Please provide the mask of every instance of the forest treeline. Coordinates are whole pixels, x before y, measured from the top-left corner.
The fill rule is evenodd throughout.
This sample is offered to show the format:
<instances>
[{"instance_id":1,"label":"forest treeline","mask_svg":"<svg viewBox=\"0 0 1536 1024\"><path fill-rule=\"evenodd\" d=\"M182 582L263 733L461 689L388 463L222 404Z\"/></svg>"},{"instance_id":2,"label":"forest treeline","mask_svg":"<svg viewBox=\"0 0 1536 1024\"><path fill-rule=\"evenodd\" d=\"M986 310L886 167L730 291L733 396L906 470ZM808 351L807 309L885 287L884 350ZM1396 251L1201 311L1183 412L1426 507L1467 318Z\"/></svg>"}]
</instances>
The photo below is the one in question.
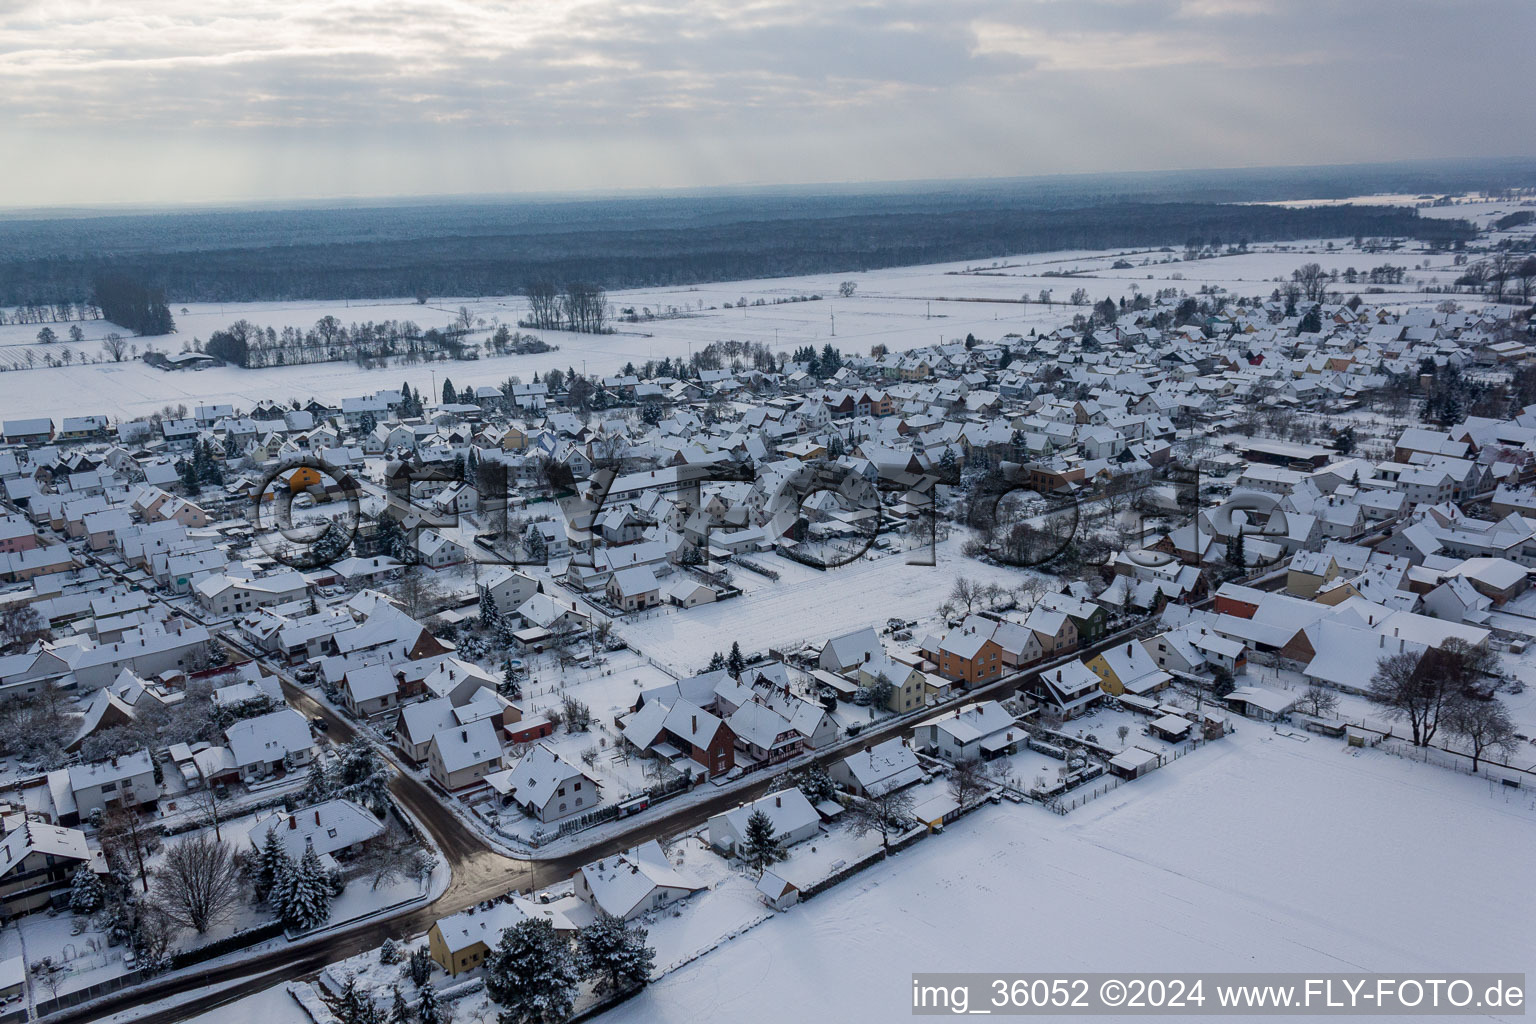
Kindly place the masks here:
<instances>
[{"instance_id":1,"label":"forest treeline","mask_svg":"<svg viewBox=\"0 0 1536 1024\"><path fill-rule=\"evenodd\" d=\"M664 217L650 208L639 228L618 201L604 204L612 213L564 226L549 218L488 233L438 234L431 218L398 215L421 232L417 237L357 237L356 210L334 212L348 223L348 242L242 246L236 240L218 248L210 238L181 249L134 248L0 259L0 305L95 301L107 310L93 286L100 280L132 281L136 291L127 306L147 317L146 295L169 302L334 299L522 293L533 281L584 281L602 289L660 286L979 259L1050 250L1185 246L1194 241L1276 241L1323 237L1408 237L1448 246L1473 237L1472 227L1462 220L1420 217L1411 209L1375 206L1289 207L1240 204L1112 202L1074 209L1010 208L983 197L968 206L947 195L941 209L926 209L909 195L882 205L880 196L865 196L836 208L858 211L825 217L820 209L796 212L743 198L736 219L726 219L714 199L709 217L691 219L684 204ZM0 221L0 253L17 251L4 244L7 224ZM146 230L174 215L145 216ZM321 222L334 211L298 211ZM312 238L324 232L312 227L298 233Z\"/></svg>"}]
</instances>

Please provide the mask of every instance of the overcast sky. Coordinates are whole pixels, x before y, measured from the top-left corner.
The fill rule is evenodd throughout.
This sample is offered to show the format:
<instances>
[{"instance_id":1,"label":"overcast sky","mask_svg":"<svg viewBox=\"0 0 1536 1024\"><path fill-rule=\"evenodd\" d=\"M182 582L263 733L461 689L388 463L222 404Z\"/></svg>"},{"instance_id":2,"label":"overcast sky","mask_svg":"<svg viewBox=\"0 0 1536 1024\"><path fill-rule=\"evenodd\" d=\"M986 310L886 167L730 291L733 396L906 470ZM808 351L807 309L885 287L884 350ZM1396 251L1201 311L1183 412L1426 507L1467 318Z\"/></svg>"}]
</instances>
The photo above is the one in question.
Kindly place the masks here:
<instances>
[{"instance_id":1,"label":"overcast sky","mask_svg":"<svg viewBox=\"0 0 1536 1024\"><path fill-rule=\"evenodd\" d=\"M411 0L0 0L0 206L578 190L1023 175L1062 172L1307 164L1536 153L1536 107L1531 101L1536 2L1528 0L944 0L841 4L831 0L683 0L650 2Z\"/></svg>"}]
</instances>

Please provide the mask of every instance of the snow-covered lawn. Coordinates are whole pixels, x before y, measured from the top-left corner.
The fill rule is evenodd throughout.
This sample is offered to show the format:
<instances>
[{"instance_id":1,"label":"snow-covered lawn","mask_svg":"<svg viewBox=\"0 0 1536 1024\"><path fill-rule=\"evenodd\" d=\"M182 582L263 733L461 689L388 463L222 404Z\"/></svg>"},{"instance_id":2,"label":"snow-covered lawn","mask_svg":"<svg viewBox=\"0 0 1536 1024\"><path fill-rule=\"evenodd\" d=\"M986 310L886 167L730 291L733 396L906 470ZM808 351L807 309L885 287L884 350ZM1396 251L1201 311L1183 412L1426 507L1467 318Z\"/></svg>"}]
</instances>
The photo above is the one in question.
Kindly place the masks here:
<instances>
[{"instance_id":1,"label":"snow-covered lawn","mask_svg":"<svg viewBox=\"0 0 1536 1024\"><path fill-rule=\"evenodd\" d=\"M1370 751L1352 752L1335 740L1284 738L1263 729L1246 729L1062 818L1032 806L987 806L893 859L762 925L669 976L606 1016L611 1021L722 1019L748 1024L786 1020L888 1021L910 1013L910 976L913 971L1442 970L1454 963L1489 970L1536 971L1536 947L1511 939L1528 933L1536 892L1509 873L1536 841L1536 798L1459 774Z\"/></svg>"},{"instance_id":2,"label":"snow-covered lawn","mask_svg":"<svg viewBox=\"0 0 1536 1024\"><path fill-rule=\"evenodd\" d=\"M908 564L907 556L883 554L824 571L779 556L758 556L753 560L782 574L777 582L738 567L733 580L745 591L741 597L684 610L662 610L616 621L616 631L637 648L679 672L702 672L714 651L726 652L737 641L744 653L794 649L872 625L882 629L888 617L920 621L914 640L927 628L936 628L936 608L946 600L957 576L1013 588L1025 578L1027 570L984 564L961 554L959 537L938 544L934 566Z\"/></svg>"}]
</instances>

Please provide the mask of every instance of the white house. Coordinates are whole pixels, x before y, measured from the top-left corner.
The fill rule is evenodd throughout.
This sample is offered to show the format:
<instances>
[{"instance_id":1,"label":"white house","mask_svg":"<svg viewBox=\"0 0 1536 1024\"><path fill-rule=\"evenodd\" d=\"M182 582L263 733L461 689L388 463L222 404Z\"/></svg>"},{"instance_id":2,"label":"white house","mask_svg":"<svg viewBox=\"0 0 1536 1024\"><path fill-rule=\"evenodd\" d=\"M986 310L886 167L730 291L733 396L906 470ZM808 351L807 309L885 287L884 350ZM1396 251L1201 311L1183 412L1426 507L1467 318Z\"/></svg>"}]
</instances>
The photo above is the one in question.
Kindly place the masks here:
<instances>
[{"instance_id":1,"label":"white house","mask_svg":"<svg viewBox=\"0 0 1536 1024\"><path fill-rule=\"evenodd\" d=\"M672 866L656 839L637 847L583 866L573 879L576 895L608 916L627 921L706 889L685 878Z\"/></svg>"},{"instance_id":2,"label":"white house","mask_svg":"<svg viewBox=\"0 0 1536 1024\"><path fill-rule=\"evenodd\" d=\"M828 775L839 785L859 796L880 796L887 792L920 782L925 775L915 752L904 744L898 736L853 754L829 766Z\"/></svg>"},{"instance_id":3,"label":"white house","mask_svg":"<svg viewBox=\"0 0 1536 1024\"><path fill-rule=\"evenodd\" d=\"M248 781L274 774L287 763L295 767L306 764L311 760L313 749L309 725L302 715L289 707L269 714L236 722L225 730L226 739L241 778Z\"/></svg>"},{"instance_id":4,"label":"white house","mask_svg":"<svg viewBox=\"0 0 1536 1024\"><path fill-rule=\"evenodd\" d=\"M780 846L787 847L814 836L820 827L820 816L799 788L791 787L714 816L708 820L709 840L712 846L727 853L737 853L745 841L749 818L760 810L770 819Z\"/></svg>"}]
</instances>

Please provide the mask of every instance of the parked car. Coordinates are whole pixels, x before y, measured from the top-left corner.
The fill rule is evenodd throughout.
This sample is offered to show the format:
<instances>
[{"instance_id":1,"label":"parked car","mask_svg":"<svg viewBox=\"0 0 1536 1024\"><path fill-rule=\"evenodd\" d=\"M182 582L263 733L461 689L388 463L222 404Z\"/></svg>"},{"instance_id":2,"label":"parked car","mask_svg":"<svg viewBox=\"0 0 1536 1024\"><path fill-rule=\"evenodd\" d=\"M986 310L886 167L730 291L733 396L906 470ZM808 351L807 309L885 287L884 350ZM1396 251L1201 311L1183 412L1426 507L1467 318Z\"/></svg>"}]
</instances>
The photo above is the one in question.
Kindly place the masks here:
<instances>
[{"instance_id":1,"label":"parked car","mask_svg":"<svg viewBox=\"0 0 1536 1024\"><path fill-rule=\"evenodd\" d=\"M322 732L328 732L329 728L329 724L327 720L322 717L317 717L310 719L310 724L316 730Z\"/></svg>"}]
</instances>

